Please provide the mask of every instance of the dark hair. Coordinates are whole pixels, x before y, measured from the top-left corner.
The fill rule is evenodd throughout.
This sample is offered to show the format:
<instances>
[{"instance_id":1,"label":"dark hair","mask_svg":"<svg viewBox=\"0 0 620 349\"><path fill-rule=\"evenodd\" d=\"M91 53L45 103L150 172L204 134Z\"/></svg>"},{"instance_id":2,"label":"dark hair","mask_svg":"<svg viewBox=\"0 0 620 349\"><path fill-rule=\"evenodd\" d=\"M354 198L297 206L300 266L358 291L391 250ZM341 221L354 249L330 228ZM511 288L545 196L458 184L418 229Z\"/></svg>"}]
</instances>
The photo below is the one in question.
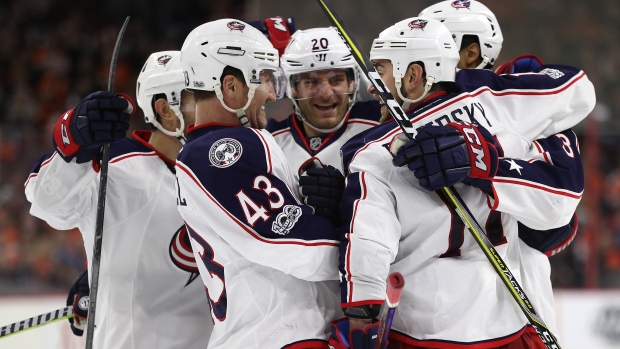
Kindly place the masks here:
<instances>
[{"instance_id":1,"label":"dark hair","mask_svg":"<svg viewBox=\"0 0 620 349\"><path fill-rule=\"evenodd\" d=\"M465 48L474 43L480 45L479 39L477 35L465 34L462 38L461 47L458 49L461 50Z\"/></svg>"},{"instance_id":2,"label":"dark hair","mask_svg":"<svg viewBox=\"0 0 620 349\"><path fill-rule=\"evenodd\" d=\"M231 75L245 84L245 78L241 70L227 65L224 69L220 78L220 84L222 84L225 77ZM197 101L210 99L215 97L215 92L213 91L197 90L191 89L194 93L194 99Z\"/></svg>"}]
</instances>

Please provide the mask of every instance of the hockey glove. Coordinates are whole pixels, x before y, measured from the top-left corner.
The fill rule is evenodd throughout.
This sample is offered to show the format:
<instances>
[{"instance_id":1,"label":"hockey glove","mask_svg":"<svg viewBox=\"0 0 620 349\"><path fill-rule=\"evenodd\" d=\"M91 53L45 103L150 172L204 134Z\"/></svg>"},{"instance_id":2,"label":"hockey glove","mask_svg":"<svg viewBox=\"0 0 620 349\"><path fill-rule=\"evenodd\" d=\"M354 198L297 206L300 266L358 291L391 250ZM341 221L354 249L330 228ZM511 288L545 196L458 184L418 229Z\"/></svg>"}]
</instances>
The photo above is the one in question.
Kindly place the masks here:
<instances>
[{"instance_id":1,"label":"hockey glove","mask_svg":"<svg viewBox=\"0 0 620 349\"><path fill-rule=\"evenodd\" d=\"M364 329L360 328L356 328L349 331L349 321L347 317L332 322L331 331L332 336L329 339L328 344L335 349L374 349L378 338L378 331L380 322L376 320Z\"/></svg>"},{"instance_id":2,"label":"hockey glove","mask_svg":"<svg viewBox=\"0 0 620 349\"><path fill-rule=\"evenodd\" d=\"M538 68L544 64L542 60L538 57L532 54L528 54L526 55L522 55L517 57L511 61L504 63L497 68L496 71L497 74L510 74L532 72L538 70Z\"/></svg>"},{"instance_id":3,"label":"hockey glove","mask_svg":"<svg viewBox=\"0 0 620 349\"><path fill-rule=\"evenodd\" d=\"M414 139L408 141L404 135L399 135L390 146L390 150L394 156L393 164L398 167L407 165L419 181L420 186L430 191L434 191L461 182L491 192L491 180L497 172L499 163L498 153L495 141L491 134L485 129L466 122L453 123L442 126L427 125L418 129L418 133Z\"/></svg>"},{"instance_id":4,"label":"hockey glove","mask_svg":"<svg viewBox=\"0 0 620 349\"><path fill-rule=\"evenodd\" d=\"M247 23L258 29L268 38L274 47L278 50L280 55L282 55L292 35L296 30L295 20L292 16L286 19L280 16L268 18L263 21L250 21Z\"/></svg>"},{"instance_id":5,"label":"hockey glove","mask_svg":"<svg viewBox=\"0 0 620 349\"><path fill-rule=\"evenodd\" d=\"M70 289L67 299L66 306L73 306L74 317L68 319L71 325L72 332L77 336L82 336L87 324L87 319L89 304L89 295L90 291L88 281L88 271L86 268L78 277Z\"/></svg>"},{"instance_id":6,"label":"hockey glove","mask_svg":"<svg viewBox=\"0 0 620 349\"><path fill-rule=\"evenodd\" d=\"M75 108L64 113L58 121L54 131L53 143L56 150L65 161L69 162L75 157L78 164L91 161L93 157L102 154L102 145L124 138L129 126L130 115L135 109L135 105L129 96L105 91L100 91L89 94Z\"/></svg>"},{"instance_id":7,"label":"hockey glove","mask_svg":"<svg viewBox=\"0 0 620 349\"><path fill-rule=\"evenodd\" d=\"M304 203L315 208L315 214L319 215L329 220L336 226L338 225L340 216L340 204L344 187L344 178L340 171L329 165L325 167L317 158L311 158L302 165L299 170L300 174L299 182L301 195Z\"/></svg>"}]
</instances>

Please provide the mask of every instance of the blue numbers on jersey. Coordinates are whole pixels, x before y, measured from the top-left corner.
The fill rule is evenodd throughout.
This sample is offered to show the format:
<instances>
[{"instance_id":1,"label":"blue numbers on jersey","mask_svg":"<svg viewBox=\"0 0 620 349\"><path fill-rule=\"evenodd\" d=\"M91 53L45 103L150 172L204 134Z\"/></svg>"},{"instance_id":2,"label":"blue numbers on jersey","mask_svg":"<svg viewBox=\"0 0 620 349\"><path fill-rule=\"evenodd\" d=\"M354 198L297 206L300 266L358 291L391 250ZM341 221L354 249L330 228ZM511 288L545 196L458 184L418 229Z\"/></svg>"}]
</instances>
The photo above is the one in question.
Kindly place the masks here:
<instances>
[{"instance_id":1,"label":"blue numbers on jersey","mask_svg":"<svg viewBox=\"0 0 620 349\"><path fill-rule=\"evenodd\" d=\"M461 256L461 248L464 242L465 228L464 224L453 207L449 204L449 200L443 192L437 191L437 193L443 202L445 203L451 214L451 229L449 235L449 242L448 249L439 257L457 257ZM493 245L494 246L498 246L507 242L506 238L505 238L501 221L501 213L498 211L490 211L484 228L488 238Z\"/></svg>"},{"instance_id":2,"label":"blue numbers on jersey","mask_svg":"<svg viewBox=\"0 0 620 349\"><path fill-rule=\"evenodd\" d=\"M187 204L185 198L182 198L181 193L178 177L176 177L177 191L177 206L186 206Z\"/></svg>"},{"instance_id":3,"label":"blue numbers on jersey","mask_svg":"<svg viewBox=\"0 0 620 349\"><path fill-rule=\"evenodd\" d=\"M214 316L221 322L226 319L227 307L227 297L225 285L225 280L224 267L215 261L215 254L213 248L198 234L194 231L191 227L187 226L188 231L192 239L197 245L197 251L204 265L209 272L208 278L201 274L201 275L205 284L208 299Z\"/></svg>"}]
</instances>

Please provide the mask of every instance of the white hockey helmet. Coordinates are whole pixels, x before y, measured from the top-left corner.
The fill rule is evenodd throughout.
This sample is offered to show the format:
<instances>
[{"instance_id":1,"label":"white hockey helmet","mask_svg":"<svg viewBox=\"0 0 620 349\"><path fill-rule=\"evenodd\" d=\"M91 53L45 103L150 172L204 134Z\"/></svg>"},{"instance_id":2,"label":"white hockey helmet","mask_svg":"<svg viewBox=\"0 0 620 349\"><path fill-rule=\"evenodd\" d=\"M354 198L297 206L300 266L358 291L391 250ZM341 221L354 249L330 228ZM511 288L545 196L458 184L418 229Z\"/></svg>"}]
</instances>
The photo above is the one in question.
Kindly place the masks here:
<instances>
[{"instance_id":1,"label":"white hockey helmet","mask_svg":"<svg viewBox=\"0 0 620 349\"><path fill-rule=\"evenodd\" d=\"M176 136L183 144L185 140L184 134L185 126L183 116L180 110L182 90L185 88L185 82L180 60L180 51L162 51L151 54L145 62L137 80L136 91L137 102L139 107L143 110L146 122L151 124L162 132L170 136ZM172 110L180 121L180 126L173 132L167 130L157 121L156 112L152 107L153 96L164 93Z\"/></svg>"},{"instance_id":2,"label":"white hockey helmet","mask_svg":"<svg viewBox=\"0 0 620 349\"><path fill-rule=\"evenodd\" d=\"M277 98L284 96L285 82L279 67L279 57L278 52L262 32L247 23L233 19L220 19L203 24L191 31L184 42L181 51L181 63L184 71L186 88L198 90L214 91L222 104L227 110L236 113L244 126L249 125L245 112L251 101L257 87L266 79L272 80ZM242 108L235 110L225 105L223 101L221 92L220 79L226 66L230 66L241 71L249 88L247 104Z\"/></svg>"},{"instance_id":3,"label":"white hockey helmet","mask_svg":"<svg viewBox=\"0 0 620 349\"><path fill-rule=\"evenodd\" d=\"M459 54L451 35L447 28L437 20L425 17L413 17L401 21L383 31L373 42L370 54L370 60L384 59L390 60L393 66L393 74L398 95L404 102L403 109L408 109L412 104L421 100L425 97L434 83L443 82L455 82L456 67L460 59ZM424 65L426 75L425 92L419 98L412 100L404 97L401 92L402 78L410 64L420 60Z\"/></svg>"},{"instance_id":4,"label":"white hockey helmet","mask_svg":"<svg viewBox=\"0 0 620 349\"><path fill-rule=\"evenodd\" d=\"M492 66L496 61L500 53L503 42L503 36L499 25L495 15L486 5L474 0L447 0L435 4L424 9L419 15L436 19L441 21L448 29L451 33L456 43L459 50L461 49L462 41L464 35L473 35L478 37L483 62L477 68L483 68L488 64Z\"/></svg>"},{"instance_id":5,"label":"white hockey helmet","mask_svg":"<svg viewBox=\"0 0 620 349\"><path fill-rule=\"evenodd\" d=\"M293 96L293 90L298 81L299 74L315 71L342 69L347 71L347 76L353 84L351 90L343 91L349 95L349 109L351 108L356 98L359 88L359 68L350 51L333 26L325 28L316 28L296 31L291 38L281 58L281 65L285 75L287 84L286 92L288 97L292 100L296 110L296 114L310 127L321 133L330 133L340 128L344 122L344 117L336 127L328 129L317 128L309 122L302 114L296 100Z\"/></svg>"}]
</instances>

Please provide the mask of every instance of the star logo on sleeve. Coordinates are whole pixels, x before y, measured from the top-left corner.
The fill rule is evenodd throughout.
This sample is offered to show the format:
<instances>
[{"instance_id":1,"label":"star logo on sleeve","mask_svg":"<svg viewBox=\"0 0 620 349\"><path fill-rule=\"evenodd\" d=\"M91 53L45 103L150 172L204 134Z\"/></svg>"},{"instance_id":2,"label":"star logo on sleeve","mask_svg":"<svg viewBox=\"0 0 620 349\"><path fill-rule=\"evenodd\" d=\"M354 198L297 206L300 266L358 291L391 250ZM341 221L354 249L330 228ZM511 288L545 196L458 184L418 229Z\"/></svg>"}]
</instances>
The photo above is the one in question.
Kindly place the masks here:
<instances>
[{"instance_id":1,"label":"star logo on sleeve","mask_svg":"<svg viewBox=\"0 0 620 349\"><path fill-rule=\"evenodd\" d=\"M510 166L509 170L515 170L520 174L518 175L522 175L521 170L524 167L519 166L513 159L505 159L503 160L507 162L511 165Z\"/></svg>"}]
</instances>

